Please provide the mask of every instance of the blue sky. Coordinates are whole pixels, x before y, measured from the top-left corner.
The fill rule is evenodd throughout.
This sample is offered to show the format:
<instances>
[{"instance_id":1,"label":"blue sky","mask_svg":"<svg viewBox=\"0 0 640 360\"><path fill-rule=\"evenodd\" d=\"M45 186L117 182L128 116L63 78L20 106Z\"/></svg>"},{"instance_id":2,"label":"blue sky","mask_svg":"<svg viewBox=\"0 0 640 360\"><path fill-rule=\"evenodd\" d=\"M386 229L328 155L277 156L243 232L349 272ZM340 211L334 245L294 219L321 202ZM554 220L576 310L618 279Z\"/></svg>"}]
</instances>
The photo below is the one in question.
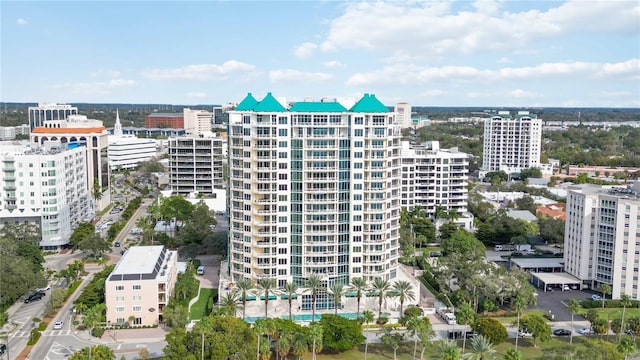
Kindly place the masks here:
<instances>
[{"instance_id":1,"label":"blue sky","mask_svg":"<svg viewBox=\"0 0 640 360\"><path fill-rule=\"evenodd\" d=\"M218 104L240 101L250 91L259 99L268 92L291 101L325 97L358 97L365 93L373 93L388 106L403 100L417 106L640 107L640 3L636 1L483 1L363 1L283 1L105 2L83 1L56 2L0 1L0 100L20 102Z\"/></svg>"}]
</instances>

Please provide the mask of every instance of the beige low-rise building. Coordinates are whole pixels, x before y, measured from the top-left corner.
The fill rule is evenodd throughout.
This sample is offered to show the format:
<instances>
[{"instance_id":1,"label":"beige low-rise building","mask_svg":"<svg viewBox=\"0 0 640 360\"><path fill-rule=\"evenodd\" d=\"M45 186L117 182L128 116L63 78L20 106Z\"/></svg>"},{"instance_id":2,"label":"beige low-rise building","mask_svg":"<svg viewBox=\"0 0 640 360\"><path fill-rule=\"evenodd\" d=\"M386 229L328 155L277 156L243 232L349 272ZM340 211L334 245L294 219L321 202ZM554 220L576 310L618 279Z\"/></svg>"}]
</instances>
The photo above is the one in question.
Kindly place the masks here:
<instances>
[{"instance_id":1,"label":"beige low-rise building","mask_svg":"<svg viewBox=\"0 0 640 360\"><path fill-rule=\"evenodd\" d=\"M177 277L177 251L170 250L162 246L134 246L128 249L106 281L105 286L106 320L109 325L128 323L133 326L158 325L162 320L162 309L167 305L172 294Z\"/></svg>"}]
</instances>

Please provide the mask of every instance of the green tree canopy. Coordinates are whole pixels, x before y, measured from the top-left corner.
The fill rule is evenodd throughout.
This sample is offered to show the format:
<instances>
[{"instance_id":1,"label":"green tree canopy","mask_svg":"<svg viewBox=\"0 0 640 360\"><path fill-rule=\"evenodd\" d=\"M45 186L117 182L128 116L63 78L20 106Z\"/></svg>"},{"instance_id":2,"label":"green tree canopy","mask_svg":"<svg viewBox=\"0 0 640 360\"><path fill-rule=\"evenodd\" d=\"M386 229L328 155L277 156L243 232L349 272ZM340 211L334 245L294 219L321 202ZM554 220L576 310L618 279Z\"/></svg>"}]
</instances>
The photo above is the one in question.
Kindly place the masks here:
<instances>
[{"instance_id":1,"label":"green tree canopy","mask_svg":"<svg viewBox=\"0 0 640 360\"><path fill-rule=\"evenodd\" d=\"M320 321L320 325L323 331L322 339L323 343L323 348L333 352L340 352L349 350L358 345L363 343L365 339L362 333L362 329L358 321L356 320L347 319L341 316L330 314L323 314Z\"/></svg>"},{"instance_id":2,"label":"green tree canopy","mask_svg":"<svg viewBox=\"0 0 640 360\"><path fill-rule=\"evenodd\" d=\"M115 360L116 356L111 348L105 345L97 345L95 346L87 347L80 350L74 353L68 360Z\"/></svg>"},{"instance_id":3,"label":"green tree canopy","mask_svg":"<svg viewBox=\"0 0 640 360\"><path fill-rule=\"evenodd\" d=\"M479 318L472 326L473 330L486 337L490 339L492 344L496 345L502 343L508 339L508 335L505 326L503 325L497 320L493 318Z\"/></svg>"}]
</instances>

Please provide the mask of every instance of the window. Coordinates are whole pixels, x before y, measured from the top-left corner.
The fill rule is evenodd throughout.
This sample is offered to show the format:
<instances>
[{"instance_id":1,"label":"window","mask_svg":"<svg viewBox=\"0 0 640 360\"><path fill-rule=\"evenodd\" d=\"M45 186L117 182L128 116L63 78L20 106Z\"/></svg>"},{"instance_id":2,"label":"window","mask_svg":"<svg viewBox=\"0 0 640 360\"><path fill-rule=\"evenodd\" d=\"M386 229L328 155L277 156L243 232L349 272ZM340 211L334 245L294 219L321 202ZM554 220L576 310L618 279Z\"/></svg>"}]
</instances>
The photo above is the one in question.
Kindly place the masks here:
<instances>
[{"instance_id":1,"label":"window","mask_svg":"<svg viewBox=\"0 0 640 360\"><path fill-rule=\"evenodd\" d=\"M125 307L121 306L117 307L116 308L116 312L119 313L123 313L125 311Z\"/></svg>"},{"instance_id":2,"label":"window","mask_svg":"<svg viewBox=\"0 0 640 360\"><path fill-rule=\"evenodd\" d=\"M123 302L124 300L124 296L117 296L116 299L117 302Z\"/></svg>"},{"instance_id":3,"label":"window","mask_svg":"<svg viewBox=\"0 0 640 360\"><path fill-rule=\"evenodd\" d=\"M141 296L137 295L138 296L133 296L133 301L141 301Z\"/></svg>"},{"instance_id":4,"label":"window","mask_svg":"<svg viewBox=\"0 0 640 360\"><path fill-rule=\"evenodd\" d=\"M122 285L117 285L116 287L116 291L122 291L124 290L124 286Z\"/></svg>"},{"instance_id":5,"label":"window","mask_svg":"<svg viewBox=\"0 0 640 360\"><path fill-rule=\"evenodd\" d=\"M133 290L141 290L141 285L133 285Z\"/></svg>"},{"instance_id":6,"label":"window","mask_svg":"<svg viewBox=\"0 0 640 360\"><path fill-rule=\"evenodd\" d=\"M133 306L133 308L132 308L134 312L138 312L142 311L142 307L140 306Z\"/></svg>"},{"instance_id":7,"label":"window","mask_svg":"<svg viewBox=\"0 0 640 360\"><path fill-rule=\"evenodd\" d=\"M123 324L125 323L125 319L123 318L117 318L116 321L117 324Z\"/></svg>"}]
</instances>

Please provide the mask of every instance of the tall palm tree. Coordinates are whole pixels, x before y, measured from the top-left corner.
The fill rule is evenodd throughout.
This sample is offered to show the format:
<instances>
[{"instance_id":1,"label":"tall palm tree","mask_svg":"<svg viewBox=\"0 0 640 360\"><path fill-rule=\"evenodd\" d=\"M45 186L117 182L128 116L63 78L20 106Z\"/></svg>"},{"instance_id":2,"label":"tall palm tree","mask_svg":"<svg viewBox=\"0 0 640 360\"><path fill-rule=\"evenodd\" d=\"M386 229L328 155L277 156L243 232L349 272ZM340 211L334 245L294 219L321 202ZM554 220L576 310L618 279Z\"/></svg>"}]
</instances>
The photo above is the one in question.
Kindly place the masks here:
<instances>
[{"instance_id":1,"label":"tall palm tree","mask_svg":"<svg viewBox=\"0 0 640 360\"><path fill-rule=\"evenodd\" d=\"M580 306L577 300L573 299L572 299L568 301L567 308L571 313L571 323L570 344L572 344L573 335L574 327L574 316L577 312L579 310Z\"/></svg>"},{"instance_id":2,"label":"tall palm tree","mask_svg":"<svg viewBox=\"0 0 640 360\"><path fill-rule=\"evenodd\" d=\"M362 314L362 317L365 324L369 324L373 322L375 320L375 316L373 312L369 310L365 310Z\"/></svg>"},{"instance_id":3,"label":"tall palm tree","mask_svg":"<svg viewBox=\"0 0 640 360\"><path fill-rule=\"evenodd\" d=\"M457 309L455 314L457 322L457 324L462 325L472 325L474 321L476 314L474 310L470 304L464 301ZM462 352L464 353L466 345L466 336L463 336L463 341Z\"/></svg>"},{"instance_id":4,"label":"tall palm tree","mask_svg":"<svg viewBox=\"0 0 640 360\"><path fill-rule=\"evenodd\" d=\"M256 334L258 338L258 343L256 356L256 360L260 360L261 346L261 339L263 335L266 331L266 320L262 319L258 319L254 322L253 329L253 330Z\"/></svg>"},{"instance_id":5,"label":"tall palm tree","mask_svg":"<svg viewBox=\"0 0 640 360\"><path fill-rule=\"evenodd\" d=\"M280 359L284 360L289 352L291 348L290 334L281 334L278 339L276 343L276 352Z\"/></svg>"},{"instance_id":6,"label":"tall palm tree","mask_svg":"<svg viewBox=\"0 0 640 360\"><path fill-rule=\"evenodd\" d=\"M602 309L604 309L606 297L607 294L611 294L612 290L610 285L605 283L601 283L598 287L598 289L602 294L602 300L601 298L602 304Z\"/></svg>"},{"instance_id":7,"label":"tall palm tree","mask_svg":"<svg viewBox=\"0 0 640 360\"><path fill-rule=\"evenodd\" d=\"M315 321L316 300L318 291L322 288L322 280L317 274L311 274L307 279L305 284L306 289L311 292L312 302L312 322L316 322ZM315 354L314 357L315 359Z\"/></svg>"},{"instance_id":8,"label":"tall palm tree","mask_svg":"<svg viewBox=\"0 0 640 360\"><path fill-rule=\"evenodd\" d=\"M461 356L461 353L455 341L451 340L444 340L437 343L436 348L437 352L434 359L441 360L460 360Z\"/></svg>"},{"instance_id":9,"label":"tall palm tree","mask_svg":"<svg viewBox=\"0 0 640 360\"><path fill-rule=\"evenodd\" d=\"M403 281L396 281L393 285L393 290L396 292L400 302L400 312L399 314L401 318L403 315L403 306L406 301L415 301L415 295L412 284L408 281L401 280Z\"/></svg>"},{"instance_id":10,"label":"tall palm tree","mask_svg":"<svg viewBox=\"0 0 640 360\"><path fill-rule=\"evenodd\" d=\"M251 279L240 279L235 285L240 293L240 295L242 303L242 317L245 321L246 309L247 295L250 289L251 290L252 289L254 285Z\"/></svg>"},{"instance_id":11,"label":"tall palm tree","mask_svg":"<svg viewBox=\"0 0 640 360\"><path fill-rule=\"evenodd\" d=\"M469 352L462 355L464 360L485 360L494 359L494 355L496 350L492 348L491 340L483 335L479 335L471 338Z\"/></svg>"},{"instance_id":12,"label":"tall palm tree","mask_svg":"<svg viewBox=\"0 0 640 360\"><path fill-rule=\"evenodd\" d=\"M519 324L520 326L520 317L521 313L527 305L526 300L522 297L517 296L514 302L514 309L516 310L517 316L517 331L521 330L520 329ZM517 351L518 344L518 340L519 336L515 336L515 348Z\"/></svg>"},{"instance_id":13,"label":"tall palm tree","mask_svg":"<svg viewBox=\"0 0 640 360\"><path fill-rule=\"evenodd\" d=\"M373 283L372 285L372 289L377 291L378 293L379 301L379 305L378 318L382 317L381 316L381 310L383 301L387 295L387 294L391 288L391 285L388 280L387 280L380 278L376 278Z\"/></svg>"},{"instance_id":14,"label":"tall palm tree","mask_svg":"<svg viewBox=\"0 0 640 360\"><path fill-rule=\"evenodd\" d=\"M357 300L357 318L361 317L360 316L360 309L361 299L363 295L367 290L368 289L368 285L366 279L362 277L357 277L359 278L353 278L351 282L350 289L355 292L355 293Z\"/></svg>"},{"instance_id":15,"label":"tall palm tree","mask_svg":"<svg viewBox=\"0 0 640 360\"><path fill-rule=\"evenodd\" d=\"M229 292L220 298L219 303L218 301L219 306L224 310L224 314L235 317L239 307L238 301L239 301L238 295L238 291L234 290Z\"/></svg>"},{"instance_id":16,"label":"tall palm tree","mask_svg":"<svg viewBox=\"0 0 640 360\"><path fill-rule=\"evenodd\" d=\"M297 294L298 288L298 286L294 283L296 282L287 282L284 287L284 293L287 294L288 299L289 313L289 320L293 319L292 318L292 297Z\"/></svg>"},{"instance_id":17,"label":"tall palm tree","mask_svg":"<svg viewBox=\"0 0 640 360\"><path fill-rule=\"evenodd\" d=\"M256 286L259 292L263 294L265 303L265 318L268 318L268 305L270 293L271 294L276 292L276 279L272 278L260 278L257 282Z\"/></svg>"},{"instance_id":18,"label":"tall palm tree","mask_svg":"<svg viewBox=\"0 0 640 360\"><path fill-rule=\"evenodd\" d=\"M620 299L620 303L623 307L623 309L621 317L621 323L620 328L619 341L620 341L624 332L625 327L624 326L624 319L625 317L626 307L631 306L631 300L629 296L625 294L626 295L622 295Z\"/></svg>"},{"instance_id":19,"label":"tall palm tree","mask_svg":"<svg viewBox=\"0 0 640 360\"><path fill-rule=\"evenodd\" d=\"M307 339L303 333L298 332L294 334L293 333L292 344L291 342L292 347L292 351L291 349L292 354L296 356L298 360L308 351L308 346Z\"/></svg>"},{"instance_id":20,"label":"tall palm tree","mask_svg":"<svg viewBox=\"0 0 640 360\"><path fill-rule=\"evenodd\" d=\"M344 285L340 283L336 282L331 286L329 290L331 293L333 297L334 303L334 314L337 315L338 309L338 305L341 301L342 297L344 294Z\"/></svg>"},{"instance_id":21,"label":"tall palm tree","mask_svg":"<svg viewBox=\"0 0 640 360\"><path fill-rule=\"evenodd\" d=\"M323 330L320 325L316 323L312 323L309 328L309 332L310 340L312 343L312 360L316 360L316 352L322 351L323 343Z\"/></svg>"}]
</instances>

